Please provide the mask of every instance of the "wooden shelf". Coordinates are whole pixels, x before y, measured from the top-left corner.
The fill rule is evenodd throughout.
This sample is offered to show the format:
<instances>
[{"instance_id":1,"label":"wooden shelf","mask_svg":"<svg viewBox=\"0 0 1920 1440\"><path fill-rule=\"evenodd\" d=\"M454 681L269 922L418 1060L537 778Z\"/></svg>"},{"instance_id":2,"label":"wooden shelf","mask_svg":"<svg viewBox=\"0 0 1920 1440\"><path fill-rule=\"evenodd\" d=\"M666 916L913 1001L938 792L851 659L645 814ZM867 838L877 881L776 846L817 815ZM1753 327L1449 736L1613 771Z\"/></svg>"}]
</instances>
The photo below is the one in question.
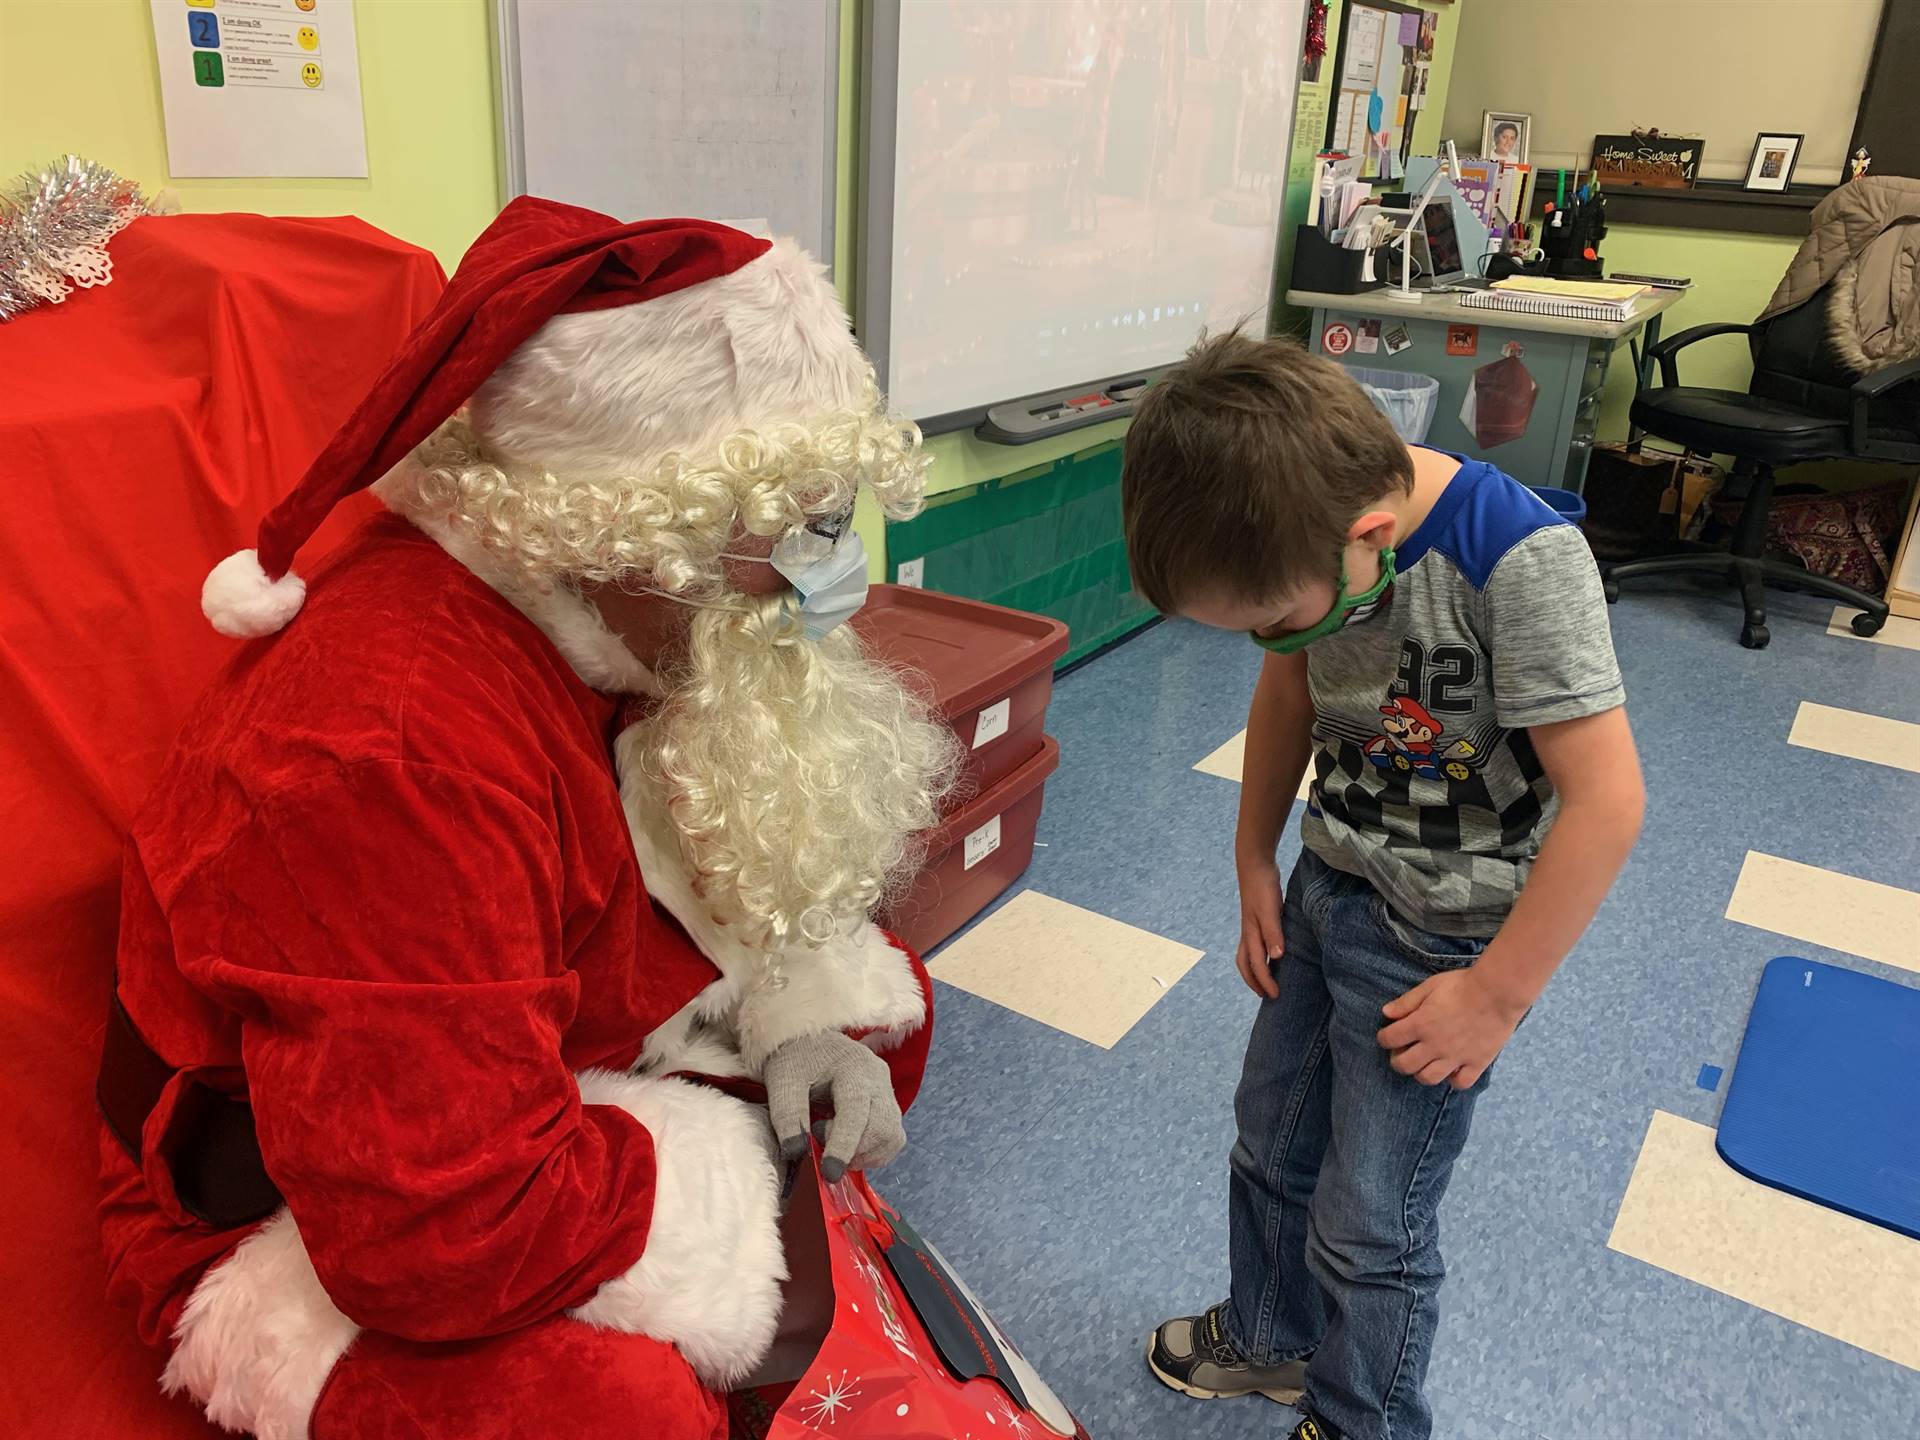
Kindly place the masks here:
<instances>
[{"instance_id":1,"label":"wooden shelf","mask_svg":"<svg viewBox=\"0 0 1920 1440\"><path fill-rule=\"evenodd\" d=\"M1808 211L1831 191L1829 186L1795 186L1784 192L1747 191L1736 181L1702 181L1691 189L1609 186L1604 189L1609 224L1638 225L1803 236L1809 231ZM1542 172L1535 179L1535 219L1556 191L1549 172Z\"/></svg>"}]
</instances>

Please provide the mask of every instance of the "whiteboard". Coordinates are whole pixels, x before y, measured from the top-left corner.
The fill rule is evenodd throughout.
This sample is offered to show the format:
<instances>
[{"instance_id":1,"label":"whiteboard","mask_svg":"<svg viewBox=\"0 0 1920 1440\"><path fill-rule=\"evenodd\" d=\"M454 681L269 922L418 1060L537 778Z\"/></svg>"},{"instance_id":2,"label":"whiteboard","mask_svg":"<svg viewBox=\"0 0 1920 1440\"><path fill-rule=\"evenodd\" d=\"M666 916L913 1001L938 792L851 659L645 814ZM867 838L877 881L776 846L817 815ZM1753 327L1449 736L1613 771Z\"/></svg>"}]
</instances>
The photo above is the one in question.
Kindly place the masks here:
<instances>
[{"instance_id":1,"label":"whiteboard","mask_svg":"<svg viewBox=\"0 0 1920 1440\"><path fill-rule=\"evenodd\" d=\"M868 18L859 331L895 406L933 431L970 426L993 404L1152 371L1180 359L1203 328L1217 331L1243 321L1262 334L1271 297L1307 0L1195 0L1146 6L1134 0L974 0L966 5L870 0Z\"/></svg>"},{"instance_id":2,"label":"whiteboard","mask_svg":"<svg viewBox=\"0 0 1920 1440\"><path fill-rule=\"evenodd\" d=\"M622 219L689 217L726 221L760 232L792 236L829 266L833 256L833 192L839 44L836 0L494 0L494 41L502 180L508 197L529 193L602 211Z\"/></svg>"}]
</instances>

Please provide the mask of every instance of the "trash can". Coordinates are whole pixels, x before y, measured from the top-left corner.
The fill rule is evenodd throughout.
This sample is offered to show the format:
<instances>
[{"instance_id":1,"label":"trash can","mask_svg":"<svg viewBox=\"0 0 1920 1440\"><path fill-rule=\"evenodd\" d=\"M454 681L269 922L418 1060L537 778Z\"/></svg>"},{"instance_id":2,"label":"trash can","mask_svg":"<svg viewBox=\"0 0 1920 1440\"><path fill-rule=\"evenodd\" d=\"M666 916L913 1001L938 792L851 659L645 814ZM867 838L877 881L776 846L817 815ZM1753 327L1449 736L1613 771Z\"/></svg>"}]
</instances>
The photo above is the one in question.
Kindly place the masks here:
<instances>
[{"instance_id":1,"label":"trash can","mask_svg":"<svg viewBox=\"0 0 1920 1440\"><path fill-rule=\"evenodd\" d=\"M1387 417L1400 438L1409 443L1424 443L1436 411L1440 386L1437 378L1417 373L1353 366L1347 366L1347 371L1365 390L1375 405Z\"/></svg>"},{"instance_id":2,"label":"trash can","mask_svg":"<svg viewBox=\"0 0 1920 1440\"><path fill-rule=\"evenodd\" d=\"M1587 506L1581 495L1563 488L1534 486L1529 488L1558 514L1576 526L1583 522L1587 513Z\"/></svg>"}]
</instances>

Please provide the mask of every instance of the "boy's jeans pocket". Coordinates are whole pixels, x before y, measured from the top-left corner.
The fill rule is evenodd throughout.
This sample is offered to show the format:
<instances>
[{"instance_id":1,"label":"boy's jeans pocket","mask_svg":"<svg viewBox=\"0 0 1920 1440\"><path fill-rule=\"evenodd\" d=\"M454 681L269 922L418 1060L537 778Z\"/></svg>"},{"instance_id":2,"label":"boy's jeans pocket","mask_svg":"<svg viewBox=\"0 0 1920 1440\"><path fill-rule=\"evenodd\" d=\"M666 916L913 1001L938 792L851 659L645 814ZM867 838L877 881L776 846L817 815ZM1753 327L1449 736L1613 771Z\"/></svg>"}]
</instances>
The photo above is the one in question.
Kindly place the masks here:
<instances>
[{"instance_id":1,"label":"boy's jeans pocket","mask_svg":"<svg viewBox=\"0 0 1920 1440\"><path fill-rule=\"evenodd\" d=\"M1470 967L1489 945L1488 939L1442 935L1411 925L1396 914L1385 899L1376 895L1373 900L1374 919L1385 939L1395 952L1425 969L1434 973Z\"/></svg>"}]
</instances>

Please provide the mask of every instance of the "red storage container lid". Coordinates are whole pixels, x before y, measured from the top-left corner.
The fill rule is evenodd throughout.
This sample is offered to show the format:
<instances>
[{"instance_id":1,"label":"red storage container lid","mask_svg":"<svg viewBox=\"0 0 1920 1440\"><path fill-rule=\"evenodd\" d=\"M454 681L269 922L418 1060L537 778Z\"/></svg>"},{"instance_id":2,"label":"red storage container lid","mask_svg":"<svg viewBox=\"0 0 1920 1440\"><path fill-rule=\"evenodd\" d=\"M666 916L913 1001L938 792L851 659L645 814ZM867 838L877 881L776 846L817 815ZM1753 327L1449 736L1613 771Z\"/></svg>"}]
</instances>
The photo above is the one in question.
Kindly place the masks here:
<instances>
[{"instance_id":1,"label":"red storage container lid","mask_svg":"<svg viewBox=\"0 0 1920 1440\"><path fill-rule=\"evenodd\" d=\"M1068 626L1050 618L917 588L883 584L872 587L867 604L851 622L878 658L923 672L933 680L936 702L945 718L953 720L1001 697L1024 678L1048 668L1064 654L1069 642Z\"/></svg>"}]
</instances>

